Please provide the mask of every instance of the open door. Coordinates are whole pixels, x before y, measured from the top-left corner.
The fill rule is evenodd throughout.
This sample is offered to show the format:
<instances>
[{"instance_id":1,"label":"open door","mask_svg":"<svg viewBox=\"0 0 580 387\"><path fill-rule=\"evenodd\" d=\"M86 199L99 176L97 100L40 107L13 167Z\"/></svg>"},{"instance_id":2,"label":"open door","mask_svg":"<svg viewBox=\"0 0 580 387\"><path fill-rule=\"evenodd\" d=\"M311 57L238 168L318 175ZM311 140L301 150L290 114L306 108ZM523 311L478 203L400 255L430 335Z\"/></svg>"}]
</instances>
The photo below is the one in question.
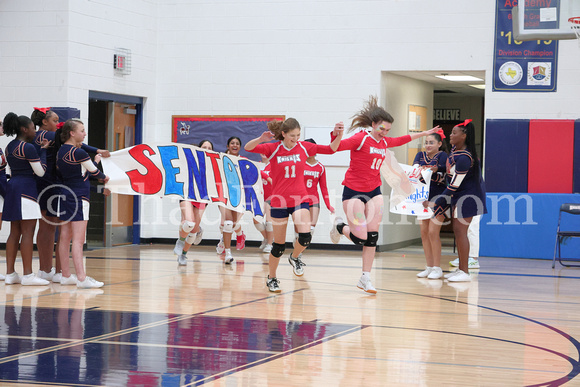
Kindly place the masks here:
<instances>
[{"instance_id":1,"label":"open door","mask_svg":"<svg viewBox=\"0 0 580 387\"><path fill-rule=\"evenodd\" d=\"M113 246L133 243L133 221L134 217L133 210L134 208L133 203L134 199L132 195L112 194L107 198L107 217L106 226L107 230L106 235L110 235L110 240L105 244L108 246ZM135 145L135 124L136 106L117 102L109 102L108 149L114 151Z\"/></svg>"}]
</instances>

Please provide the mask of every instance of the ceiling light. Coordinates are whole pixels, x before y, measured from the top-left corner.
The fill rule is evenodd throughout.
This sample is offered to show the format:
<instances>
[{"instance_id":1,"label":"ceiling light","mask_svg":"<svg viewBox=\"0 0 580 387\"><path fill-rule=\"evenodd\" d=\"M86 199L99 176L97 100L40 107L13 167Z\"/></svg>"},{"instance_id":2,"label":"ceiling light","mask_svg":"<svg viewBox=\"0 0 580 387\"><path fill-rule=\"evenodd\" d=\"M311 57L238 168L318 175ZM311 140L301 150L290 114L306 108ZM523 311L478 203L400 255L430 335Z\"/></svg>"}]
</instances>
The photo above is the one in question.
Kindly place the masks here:
<instances>
[{"instance_id":1,"label":"ceiling light","mask_svg":"<svg viewBox=\"0 0 580 387\"><path fill-rule=\"evenodd\" d=\"M483 81L482 79L475 77L467 75L439 75L435 77L442 79L450 81L458 82L462 82L471 81L469 82Z\"/></svg>"},{"instance_id":2,"label":"ceiling light","mask_svg":"<svg viewBox=\"0 0 580 387\"><path fill-rule=\"evenodd\" d=\"M479 89L485 89L485 84L470 84L467 86L473 87Z\"/></svg>"}]
</instances>

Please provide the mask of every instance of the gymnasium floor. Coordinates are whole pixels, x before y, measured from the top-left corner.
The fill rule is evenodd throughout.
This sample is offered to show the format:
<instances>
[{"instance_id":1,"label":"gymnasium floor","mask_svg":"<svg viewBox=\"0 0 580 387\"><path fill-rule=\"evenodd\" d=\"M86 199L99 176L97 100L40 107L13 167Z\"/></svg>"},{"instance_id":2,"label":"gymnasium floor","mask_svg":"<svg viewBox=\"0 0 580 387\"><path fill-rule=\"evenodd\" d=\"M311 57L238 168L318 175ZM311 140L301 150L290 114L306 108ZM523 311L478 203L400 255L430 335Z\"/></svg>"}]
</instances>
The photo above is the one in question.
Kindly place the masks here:
<instances>
[{"instance_id":1,"label":"gymnasium floor","mask_svg":"<svg viewBox=\"0 0 580 387\"><path fill-rule=\"evenodd\" d=\"M580 346L579 269L552 267L549 261L515 259L481 258L481 270L472 271L474 282L453 284L438 280L419 280L415 275L425 264L420 246L378 254L372 275L378 294L371 297L355 287L360 273L360 253L354 251L312 250L305 254L305 276L296 278L284 255L279 270L282 294L270 294L265 286L267 255L261 255L254 246L235 253L236 261L231 267L223 265L212 246L193 247L186 267L178 267L170 245L143 245L86 251L88 274L107 283L103 289L79 290L71 286L25 287L0 283L0 378L5 385L193 386L205 384L224 386L512 386L535 385L539 386L580 385ZM449 249L445 249L445 262L454 257Z\"/></svg>"}]
</instances>

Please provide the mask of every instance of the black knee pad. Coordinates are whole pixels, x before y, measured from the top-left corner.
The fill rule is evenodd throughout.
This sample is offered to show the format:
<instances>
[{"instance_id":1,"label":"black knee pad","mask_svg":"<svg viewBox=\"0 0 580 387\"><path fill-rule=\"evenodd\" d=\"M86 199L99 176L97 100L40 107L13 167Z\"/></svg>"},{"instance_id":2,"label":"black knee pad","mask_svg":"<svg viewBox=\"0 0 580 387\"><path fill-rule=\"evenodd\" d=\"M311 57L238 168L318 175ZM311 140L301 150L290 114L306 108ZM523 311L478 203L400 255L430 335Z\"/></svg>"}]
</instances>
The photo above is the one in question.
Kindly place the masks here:
<instances>
[{"instance_id":1,"label":"black knee pad","mask_svg":"<svg viewBox=\"0 0 580 387\"><path fill-rule=\"evenodd\" d=\"M368 232L367 235L367 240L364 244L364 246L375 247L377 246L378 236L378 232Z\"/></svg>"},{"instance_id":2,"label":"black knee pad","mask_svg":"<svg viewBox=\"0 0 580 387\"><path fill-rule=\"evenodd\" d=\"M351 232L350 234L350 238L353 243L357 245L366 245L364 244L368 241L365 239L361 239L357 237Z\"/></svg>"},{"instance_id":3,"label":"black knee pad","mask_svg":"<svg viewBox=\"0 0 580 387\"><path fill-rule=\"evenodd\" d=\"M301 246L306 247L308 247L310 244L312 237L311 233L299 233L298 236L298 242Z\"/></svg>"},{"instance_id":4,"label":"black knee pad","mask_svg":"<svg viewBox=\"0 0 580 387\"><path fill-rule=\"evenodd\" d=\"M285 250L285 244L280 244L275 242L272 244L272 248L271 252L272 256L277 257L275 258L280 258L283 254Z\"/></svg>"}]
</instances>

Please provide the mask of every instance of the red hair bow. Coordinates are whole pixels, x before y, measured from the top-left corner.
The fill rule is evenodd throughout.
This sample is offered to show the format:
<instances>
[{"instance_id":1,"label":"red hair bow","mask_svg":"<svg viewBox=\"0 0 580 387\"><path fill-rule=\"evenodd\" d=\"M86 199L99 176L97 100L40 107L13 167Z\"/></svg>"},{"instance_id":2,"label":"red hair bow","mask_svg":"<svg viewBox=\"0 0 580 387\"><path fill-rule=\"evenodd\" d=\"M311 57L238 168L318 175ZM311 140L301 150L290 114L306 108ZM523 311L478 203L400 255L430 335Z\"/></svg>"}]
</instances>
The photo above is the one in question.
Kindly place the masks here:
<instances>
[{"instance_id":1,"label":"red hair bow","mask_svg":"<svg viewBox=\"0 0 580 387\"><path fill-rule=\"evenodd\" d=\"M462 123L455 125L458 126L465 126L471 122L472 122L472 119L467 119Z\"/></svg>"},{"instance_id":2,"label":"red hair bow","mask_svg":"<svg viewBox=\"0 0 580 387\"><path fill-rule=\"evenodd\" d=\"M61 129L64 125L65 123L63 122L59 122L57 125L57 129Z\"/></svg>"},{"instance_id":3,"label":"red hair bow","mask_svg":"<svg viewBox=\"0 0 580 387\"><path fill-rule=\"evenodd\" d=\"M45 114L51 109L50 107L44 108L42 108L34 107L34 110L37 110L43 112Z\"/></svg>"},{"instance_id":4,"label":"red hair bow","mask_svg":"<svg viewBox=\"0 0 580 387\"><path fill-rule=\"evenodd\" d=\"M443 129L439 129L436 133L440 135L441 139L447 138L446 137L444 133Z\"/></svg>"}]
</instances>

